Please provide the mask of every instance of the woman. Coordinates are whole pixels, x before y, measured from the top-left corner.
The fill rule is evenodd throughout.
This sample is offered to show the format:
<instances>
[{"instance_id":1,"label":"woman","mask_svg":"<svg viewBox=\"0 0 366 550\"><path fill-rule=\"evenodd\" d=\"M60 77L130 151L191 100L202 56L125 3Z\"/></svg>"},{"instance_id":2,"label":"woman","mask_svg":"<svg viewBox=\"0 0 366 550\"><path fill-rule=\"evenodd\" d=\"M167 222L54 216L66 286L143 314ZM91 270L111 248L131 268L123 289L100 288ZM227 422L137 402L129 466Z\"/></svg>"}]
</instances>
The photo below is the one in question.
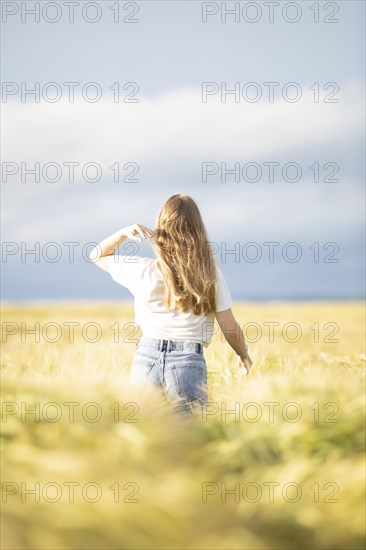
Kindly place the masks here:
<instances>
[{"instance_id":1,"label":"woman","mask_svg":"<svg viewBox=\"0 0 366 550\"><path fill-rule=\"evenodd\" d=\"M201 405L207 401L207 368L203 351L211 342L215 316L227 341L238 355L238 362L243 374L248 374L252 364L242 331L231 310L232 300L224 275L217 266L213 255L210 251L207 234L198 206L192 198L186 195L174 194L168 198L162 206L156 220L156 229L152 230L139 223L124 228L105 239L89 254L97 266L110 273L114 280L129 289L135 298L135 321L140 326L143 335L137 344L131 370L132 380L141 378L153 386L162 388L167 398L182 412L190 413L196 405ZM144 239L149 239L156 254L156 259L134 256L115 255L116 249L127 237L139 243Z\"/></svg>"}]
</instances>

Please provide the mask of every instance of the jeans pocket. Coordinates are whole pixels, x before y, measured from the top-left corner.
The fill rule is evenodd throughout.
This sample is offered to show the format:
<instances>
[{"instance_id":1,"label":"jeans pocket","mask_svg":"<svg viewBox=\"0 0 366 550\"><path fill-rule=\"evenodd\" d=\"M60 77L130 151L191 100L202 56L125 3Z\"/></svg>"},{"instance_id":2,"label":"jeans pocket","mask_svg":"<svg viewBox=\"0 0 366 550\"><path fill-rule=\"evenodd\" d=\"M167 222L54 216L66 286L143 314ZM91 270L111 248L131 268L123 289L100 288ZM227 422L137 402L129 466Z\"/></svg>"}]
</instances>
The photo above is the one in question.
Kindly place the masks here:
<instances>
[{"instance_id":1,"label":"jeans pocket","mask_svg":"<svg viewBox=\"0 0 366 550\"><path fill-rule=\"evenodd\" d=\"M205 364L199 362L195 365L185 365L177 363L172 365L171 367L176 386L176 390L179 397L183 397L190 401L204 402L207 397L207 369Z\"/></svg>"}]
</instances>

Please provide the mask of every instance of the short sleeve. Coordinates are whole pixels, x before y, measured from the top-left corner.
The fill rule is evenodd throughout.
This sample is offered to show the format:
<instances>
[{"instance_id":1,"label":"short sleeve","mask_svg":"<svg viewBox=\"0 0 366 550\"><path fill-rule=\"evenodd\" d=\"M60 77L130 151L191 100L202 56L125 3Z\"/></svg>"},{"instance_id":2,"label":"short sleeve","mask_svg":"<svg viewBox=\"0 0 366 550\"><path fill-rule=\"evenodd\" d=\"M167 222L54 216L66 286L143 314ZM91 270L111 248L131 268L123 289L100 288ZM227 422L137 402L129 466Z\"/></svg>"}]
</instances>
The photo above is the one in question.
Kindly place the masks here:
<instances>
[{"instance_id":1,"label":"short sleeve","mask_svg":"<svg viewBox=\"0 0 366 550\"><path fill-rule=\"evenodd\" d=\"M115 254L112 260L110 267L109 272L113 280L130 290L131 293L134 294L142 278L142 274L145 266L145 258L137 255L133 256Z\"/></svg>"},{"instance_id":2,"label":"short sleeve","mask_svg":"<svg viewBox=\"0 0 366 550\"><path fill-rule=\"evenodd\" d=\"M216 312L224 311L231 308L233 303L232 299L227 282L223 274L219 268L217 268L218 273L218 277L216 287Z\"/></svg>"}]
</instances>

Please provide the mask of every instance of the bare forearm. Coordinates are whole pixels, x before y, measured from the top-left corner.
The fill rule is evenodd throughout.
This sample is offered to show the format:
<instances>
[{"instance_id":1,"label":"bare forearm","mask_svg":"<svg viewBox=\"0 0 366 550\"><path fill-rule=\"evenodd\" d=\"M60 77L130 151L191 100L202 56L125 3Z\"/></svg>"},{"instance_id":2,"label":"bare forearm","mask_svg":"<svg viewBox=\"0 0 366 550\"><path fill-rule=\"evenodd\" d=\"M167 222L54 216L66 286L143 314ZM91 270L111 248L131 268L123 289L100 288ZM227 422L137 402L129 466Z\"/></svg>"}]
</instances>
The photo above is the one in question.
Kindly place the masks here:
<instances>
[{"instance_id":1,"label":"bare forearm","mask_svg":"<svg viewBox=\"0 0 366 550\"><path fill-rule=\"evenodd\" d=\"M93 249L91 253L93 257L96 255L98 259L102 257L113 255L117 249L120 244L127 238L124 232L124 228L123 228L103 240Z\"/></svg>"},{"instance_id":2,"label":"bare forearm","mask_svg":"<svg viewBox=\"0 0 366 550\"><path fill-rule=\"evenodd\" d=\"M224 333L226 339L228 343L234 350L238 355L243 355L247 352L248 347L245 340L243 332L238 323L237 323L235 328L235 332L228 332Z\"/></svg>"}]
</instances>

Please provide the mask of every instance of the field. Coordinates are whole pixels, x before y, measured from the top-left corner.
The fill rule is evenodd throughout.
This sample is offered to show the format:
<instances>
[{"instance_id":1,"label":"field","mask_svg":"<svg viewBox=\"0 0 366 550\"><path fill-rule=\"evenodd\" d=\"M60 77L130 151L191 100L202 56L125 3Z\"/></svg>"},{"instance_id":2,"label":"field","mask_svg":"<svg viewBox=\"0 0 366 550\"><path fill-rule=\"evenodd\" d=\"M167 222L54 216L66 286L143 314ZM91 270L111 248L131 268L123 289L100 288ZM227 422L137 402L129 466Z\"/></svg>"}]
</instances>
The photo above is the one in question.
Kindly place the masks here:
<instances>
[{"instance_id":1,"label":"field","mask_svg":"<svg viewBox=\"0 0 366 550\"><path fill-rule=\"evenodd\" d=\"M209 407L186 421L175 415L160 394L130 383L127 376L139 334L133 324L133 303L90 303L2 305L2 549L111 549L267 549L352 550L364 548L365 509L364 500L365 385L364 306L361 302L271 303L234 303L233 312L246 334L253 363L249 377L238 377L234 353L218 330L205 354L208 367Z\"/></svg>"}]
</instances>

